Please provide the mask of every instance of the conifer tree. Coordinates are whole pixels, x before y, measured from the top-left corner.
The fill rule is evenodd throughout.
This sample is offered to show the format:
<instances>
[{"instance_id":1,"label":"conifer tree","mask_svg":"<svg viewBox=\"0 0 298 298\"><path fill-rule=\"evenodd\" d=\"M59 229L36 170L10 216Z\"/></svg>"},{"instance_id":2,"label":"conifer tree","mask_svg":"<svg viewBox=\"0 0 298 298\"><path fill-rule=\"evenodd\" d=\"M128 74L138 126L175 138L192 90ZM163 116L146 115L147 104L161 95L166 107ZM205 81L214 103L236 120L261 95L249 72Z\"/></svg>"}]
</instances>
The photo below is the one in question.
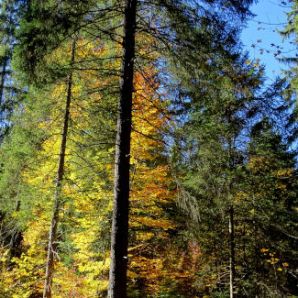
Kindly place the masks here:
<instances>
[{"instance_id":1,"label":"conifer tree","mask_svg":"<svg viewBox=\"0 0 298 298\"><path fill-rule=\"evenodd\" d=\"M61 136L61 148L60 148L58 165L56 181L55 190L54 201L54 205L49 235L48 248L47 262L46 267L46 278L44 292L43 297L48 298L52 298L52 292L51 290L54 266L54 262L55 254L57 254L56 248L57 244L57 231L59 220L59 212L62 205L61 198L61 188L63 187L64 171L65 164L66 146L67 143L70 112L70 108L72 97L72 87L73 85L72 72L68 75L67 84L67 90L65 107L64 116L63 126ZM76 41L75 38L72 45L71 56L71 60L70 64L71 68L75 62L75 53Z\"/></svg>"},{"instance_id":2,"label":"conifer tree","mask_svg":"<svg viewBox=\"0 0 298 298\"><path fill-rule=\"evenodd\" d=\"M125 2L124 21L123 55L121 75L119 109L118 115L116 145L115 162L114 203L111 240L111 261L110 272L109 289L108 298L127 298L126 286L127 282L127 269L128 229L129 203L130 175L130 149L131 135L132 113L133 84L134 70L135 46L136 15L137 13L137 0L128 0Z\"/></svg>"},{"instance_id":3,"label":"conifer tree","mask_svg":"<svg viewBox=\"0 0 298 298\"><path fill-rule=\"evenodd\" d=\"M246 219L247 223L247 232L251 233L252 243L247 248L252 254L252 259L247 262L248 266L253 266L253 268L247 268L250 273L247 277L254 284L251 295L260 295L276 297L297 293L291 273L292 266L296 267L297 255L293 251L293 247L297 245L297 239L294 227L297 221L297 214L294 207L297 206L296 194L297 190L295 162L293 153L290 153L287 147L283 142L277 131L273 128L267 118L255 125L252 132L252 136L249 146L249 159L247 165L247 186L243 189L247 191L247 208L251 208L250 216Z\"/></svg>"},{"instance_id":4,"label":"conifer tree","mask_svg":"<svg viewBox=\"0 0 298 298\"><path fill-rule=\"evenodd\" d=\"M230 82L227 76L211 81L217 83L210 87L210 80L197 82L206 88L201 94L197 89L185 88L182 95L186 97L186 107L191 102L191 112L177 132L177 151L182 150L182 156L178 157L178 166L177 171L181 176L180 192L181 196L180 203L189 215L193 217L192 230L202 249L204 265L201 270L202 277L197 279L203 284L199 290L201 294L230 295L249 297L259 295L266 297L285 295L296 289L281 291L286 283L289 263L278 256L283 254L277 249L267 248L262 241L278 246L281 241L283 232L281 227L268 228L274 222L287 222L289 229L288 239L284 239L283 247L290 251L296 236L292 229L293 219L293 210L285 211L285 202L276 203L275 196L287 197L277 189L278 182L277 172L284 173L285 180L281 188L287 189L290 196L295 194L293 182L295 175L294 159L278 135L278 130L284 134L283 142L291 143L287 137L295 132L296 123L290 113L291 100L288 105L280 88L283 84L280 80L261 95L260 91L262 70L255 69L253 64L244 59L245 63L237 65L236 69L241 70L238 77L234 71ZM268 151L264 151L254 164L263 173L258 177L257 172L247 172L247 168L253 168L250 158L252 151L247 150L250 141ZM261 122L251 131L251 126L268 115L270 122L274 124L274 130L263 131ZM265 262L272 262L273 268L279 261L278 273L283 276L283 281L270 274ZM266 175L265 164L261 163L262 157L266 160L271 154L275 157L268 163L268 171ZM228 282L226 269L230 256L230 285L233 289L228 290ZM275 218L267 216L268 223L265 219L260 219L262 213L270 212L270 205ZM269 145L271 137L276 139L277 147ZM230 235L226 231L228 221L230 226ZM296 257L292 255L291 259L294 264ZM270 165L276 165L277 169L273 170ZM265 255L270 258L263 263ZM263 278L263 273L267 277L267 283ZM275 240L269 237L275 233ZM261 184L257 191L258 180ZM257 130L258 140L255 139ZM288 166L283 165L282 159ZM276 153L268 153L272 150ZM208 289L204 285L209 284ZM197 95L200 100L196 101ZM259 193L257 197L255 191ZM231 236L228 244L227 240Z\"/></svg>"},{"instance_id":5,"label":"conifer tree","mask_svg":"<svg viewBox=\"0 0 298 298\"><path fill-rule=\"evenodd\" d=\"M12 56L16 41L15 32L20 20L23 9L23 4L19 1L8 1L1 1L0 12L0 59L1 74L0 85L0 110L1 114L0 118L1 124L1 133L0 138L2 140L10 125L10 118L15 104L20 101L23 93L19 88L15 79L13 76L12 65Z\"/></svg>"},{"instance_id":6,"label":"conifer tree","mask_svg":"<svg viewBox=\"0 0 298 298\"><path fill-rule=\"evenodd\" d=\"M253 94L258 87L258 72L253 70L254 75L249 75L247 71L241 68L239 62L235 62L234 70L241 69L238 75L235 71L230 80L226 77L221 79L219 77L212 87L206 86L207 91L202 94L198 92L192 94L192 105L193 111L190 115L190 120L182 129L183 134L188 136L185 140L185 150L187 166L187 174L184 179L184 185L190 194L196 198L195 209L198 214L194 215L198 220L202 248L206 244L207 251L212 248L216 262L227 264L218 270L225 270L224 267L229 263L230 287L230 298L236 291L235 278L236 258L235 243L236 239L235 232L235 223L237 211L234 200L235 195L240 189L239 180L241 180L244 157L241 147L243 147L244 131L247 124L246 116L255 105ZM213 250L215 245L219 247L223 245L221 233L225 234L225 238L230 240L224 244L226 249ZM227 280L216 281L224 287ZM207 241L209 233L214 236ZM190 131L185 134L185 130Z\"/></svg>"},{"instance_id":7,"label":"conifer tree","mask_svg":"<svg viewBox=\"0 0 298 298\"><path fill-rule=\"evenodd\" d=\"M123 150L116 151L116 168L123 169L123 175L115 175L115 200L121 203L121 209L115 203L112 244L112 257L110 291L110 297L126 297L126 266L128 234L128 219L129 177L130 140L131 120L131 112L133 85L133 60L135 49L134 38L135 25L141 23L141 18L136 20L136 13L137 1L125 1L124 16L128 14L131 18L126 18L127 22L123 22L128 26L124 30L124 41L128 38L123 44L124 48L123 59L123 67L120 73L123 82L120 86L120 111L117 132L116 149L123 143ZM61 2L61 11L57 12L57 8L50 0L42 3L30 1L19 34L20 45L17 54L18 62L20 68L28 70L29 77L39 81L45 80L45 72L41 67L46 57L55 47L59 47L65 36L70 36L80 28L91 26L113 8L99 7L91 1L77 2L65 1ZM198 24L196 22L199 9L193 11L193 5L197 5L203 11L202 15L198 15L202 23L206 22L208 26L212 27L211 18L219 16L218 10L224 5L229 8L225 11L242 15L246 12L249 1L231 1L227 3L220 1L213 1L214 14L209 14L203 3L199 1L188 6L182 1L152 1L148 5L157 8L157 12L172 20L171 26L155 28L159 23L158 21L149 26L151 34L162 41L163 49L170 48L170 54L181 39L183 47L189 50L191 40L184 40L183 36L187 29L193 29L188 32L195 32ZM118 31L94 26L100 31L96 36L105 35L118 42ZM179 16L182 24L186 24L181 31L172 17ZM116 237L120 242L114 240L114 235L117 235L118 224L121 228L123 238ZM116 221L118 213L123 217L120 223ZM140 2L139 11L148 6L142 7ZM215 43L211 36L210 44ZM145 20L151 18L144 14ZM118 192L122 193L122 189L124 194L119 196ZM45 43L45 36L49 37ZM123 157L118 161L118 156ZM119 265L114 268L114 263ZM173 40L174 35L178 38Z\"/></svg>"}]
</instances>

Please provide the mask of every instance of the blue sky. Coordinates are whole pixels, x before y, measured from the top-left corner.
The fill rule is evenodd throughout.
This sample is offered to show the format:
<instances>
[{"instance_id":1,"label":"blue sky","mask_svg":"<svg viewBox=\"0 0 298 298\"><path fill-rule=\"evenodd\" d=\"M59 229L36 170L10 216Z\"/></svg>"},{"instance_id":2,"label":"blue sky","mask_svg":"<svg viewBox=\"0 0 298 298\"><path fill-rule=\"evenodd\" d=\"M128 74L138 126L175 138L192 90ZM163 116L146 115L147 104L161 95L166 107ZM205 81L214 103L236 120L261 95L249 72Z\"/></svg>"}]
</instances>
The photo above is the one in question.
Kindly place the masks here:
<instances>
[{"instance_id":1,"label":"blue sky","mask_svg":"<svg viewBox=\"0 0 298 298\"><path fill-rule=\"evenodd\" d=\"M256 17L251 18L243 32L241 38L245 48L249 51L251 59L260 59L260 63L265 65L266 69L266 75L270 81L271 80L282 73L282 70L287 68L287 65L278 61L277 57L281 58L282 57L295 55L297 51L291 43L290 45L290 40L285 40L279 35L278 30L282 30L287 22L287 16L286 14L289 10L289 6L282 5L283 0L259 0L258 3L254 4L251 9L255 16Z\"/></svg>"}]
</instances>

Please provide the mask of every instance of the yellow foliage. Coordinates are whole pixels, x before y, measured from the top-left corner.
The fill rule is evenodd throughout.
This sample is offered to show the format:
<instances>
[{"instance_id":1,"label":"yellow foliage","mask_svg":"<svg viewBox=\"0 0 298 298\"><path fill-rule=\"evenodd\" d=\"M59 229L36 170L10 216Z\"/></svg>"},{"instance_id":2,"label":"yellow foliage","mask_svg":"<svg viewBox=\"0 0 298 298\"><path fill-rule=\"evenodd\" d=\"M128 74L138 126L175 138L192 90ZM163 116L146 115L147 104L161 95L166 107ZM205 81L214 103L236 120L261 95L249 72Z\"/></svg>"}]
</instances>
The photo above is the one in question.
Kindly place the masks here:
<instances>
[{"instance_id":1,"label":"yellow foliage","mask_svg":"<svg viewBox=\"0 0 298 298\"><path fill-rule=\"evenodd\" d=\"M293 174L294 173L294 169L292 168L287 168L285 169L279 169L275 171L275 176L281 178L287 177L291 177Z\"/></svg>"},{"instance_id":2,"label":"yellow foliage","mask_svg":"<svg viewBox=\"0 0 298 298\"><path fill-rule=\"evenodd\" d=\"M74 297L79 298L95 297L107 290L107 280L110 262L107 248L98 248L109 229L110 214L112 209L112 191L107 182L113 178L113 165L105 160L110 155L114 154L114 149L87 151L90 156L81 156L77 144L84 144L85 136L90 137L88 129L94 118L92 108L105 99L96 93L86 96L86 90L102 88L109 84L110 78L98 79L96 71L86 70L77 75L74 71L73 94L74 99L70 108L71 126L68 138L65 165L66 178L63 182L61 193L61 201L58 254L55 260L55 271L53 283L53 297L58 298ZM153 68L148 68L135 75L135 93L133 101L133 128L131 144L131 203L130 224L132 241L129 250L129 277L132 284L142 279L149 295L157 295L163 284L169 277L187 287L196 269L199 253L198 244L189 244L189 255L178 249L175 245L171 245L171 232L179 228L167 215L167 209L174 205L175 192L168 189L171 180L169 168L164 161L164 146L162 134L168 120L165 111L168 103L158 98L156 91L159 87L155 77L157 71ZM31 211L23 241L24 251L21 257L14 260L15 265L11 271L5 271L1 281L5 286L4 291L18 298L41 294L43 290L48 236L60 145L66 93L65 80L55 84L44 93L45 98L50 99L53 107L45 119L39 119L37 124L40 129L50 132L49 136L40 146L39 156L42 163L23 170L22 178L26 184L32 188L32 193L36 197L29 198L26 207ZM79 39L77 49L77 60L108 55L105 47L98 40L93 43ZM49 62L57 61L64 64L70 54L71 46L67 44L47 58ZM6 251L1 256L1 264L7 261ZM106 67L119 68L119 61ZM92 160L92 167L81 160ZM22 217L21 212L16 212L15 217ZM108 228L100 225L107 222ZM98 174L105 172L104 178Z\"/></svg>"},{"instance_id":3,"label":"yellow foliage","mask_svg":"<svg viewBox=\"0 0 298 298\"><path fill-rule=\"evenodd\" d=\"M269 249L265 248L261 248L260 250L262 253L266 253L269 252Z\"/></svg>"}]
</instances>

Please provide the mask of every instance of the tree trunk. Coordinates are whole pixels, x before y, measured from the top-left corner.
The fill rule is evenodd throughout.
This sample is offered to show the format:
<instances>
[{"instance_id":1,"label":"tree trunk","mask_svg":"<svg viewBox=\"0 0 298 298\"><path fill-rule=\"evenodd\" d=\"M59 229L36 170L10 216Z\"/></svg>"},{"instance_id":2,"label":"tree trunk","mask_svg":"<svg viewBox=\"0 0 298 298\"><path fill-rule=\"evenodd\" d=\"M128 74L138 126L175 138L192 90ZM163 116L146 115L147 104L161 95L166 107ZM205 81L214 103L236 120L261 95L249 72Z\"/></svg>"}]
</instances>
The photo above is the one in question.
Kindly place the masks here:
<instances>
[{"instance_id":1,"label":"tree trunk","mask_svg":"<svg viewBox=\"0 0 298 298\"><path fill-rule=\"evenodd\" d=\"M9 259L10 261L10 266L15 264L12 262L11 262L13 258L20 258L22 253L22 248L23 234L21 230L16 225L16 228L13 233L11 238L9 247L10 251ZM15 211L16 213L20 211L20 208L21 204L20 200L17 200L16 205Z\"/></svg>"},{"instance_id":2,"label":"tree trunk","mask_svg":"<svg viewBox=\"0 0 298 298\"><path fill-rule=\"evenodd\" d=\"M6 126L4 122L5 122L5 118L4 111L5 111L4 106L4 95L5 83L6 75L8 60L9 59L7 56L3 58L2 72L0 86L0 122L2 127L0 135L0 141L1 143L3 139L5 134L5 128Z\"/></svg>"},{"instance_id":3,"label":"tree trunk","mask_svg":"<svg viewBox=\"0 0 298 298\"><path fill-rule=\"evenodd\" d=\"M115 159L114 201L112 225L111 244L111 262L109 280L109 287L108 298L126 298L127 268L128 230L129 197L130 179L130 149L131 135L132 113L133 82L134 70L135 42L136 16L136 12L137 0L126 0L125 4L123 50L123 56L120 86L120 96L117 126L116 148Z\"/></svg>"},{"instance_id":4,"label":"tree trunk","mask_svg":"<svg viewBox=\"0 0 298 298\"><path fill-rule=\"evenodd\" d=\"M2 73L0 87L0 100L1 116L1 121L2 119L2 107L4 100L4 94L5 82L6 70L8 62L8 57L5 57L3 58Z\"/></svg>"},{"instance_id":5,"label":"tree trunk","mask_svg":"<svg viewBox=\"0 0 298 298\"><path fill-rule=\"evenodd\" d=\"M45 281L44 288L43 298L52 298L52 288L51 290L54 268L54 262L57 245L56 241L57 239L57 230L59 219L59 213L61 202L60 194L61 194L62 183L64 176L65 154L66 150L66 146L68 131L71 99L72 97L72 71L71 71L68 78L66 102L65 106L64 119L63 127L61 137L61 144L59 156L58 167L56 181L54 199L54 205L49 234L48 247L47 259L46 268L46 277ZM71 60L71 64L73 64L75 59L75 52L76 40L74 40L72 47Z\"/></svg>"},{"instance_id":6,"label":"tree trunk","mask_svg":"<svg viewBox=\"0 0 298 298\"><path fill-rule=\"evenodd\" d=\"M233 298L234 296L234 290L235 270L235 251L234 232L234 210L233 205L231 205L229 211L229 232L230 240L229 238L230 246L230 290L230 298Z\"/></svg>"}]
</instances>

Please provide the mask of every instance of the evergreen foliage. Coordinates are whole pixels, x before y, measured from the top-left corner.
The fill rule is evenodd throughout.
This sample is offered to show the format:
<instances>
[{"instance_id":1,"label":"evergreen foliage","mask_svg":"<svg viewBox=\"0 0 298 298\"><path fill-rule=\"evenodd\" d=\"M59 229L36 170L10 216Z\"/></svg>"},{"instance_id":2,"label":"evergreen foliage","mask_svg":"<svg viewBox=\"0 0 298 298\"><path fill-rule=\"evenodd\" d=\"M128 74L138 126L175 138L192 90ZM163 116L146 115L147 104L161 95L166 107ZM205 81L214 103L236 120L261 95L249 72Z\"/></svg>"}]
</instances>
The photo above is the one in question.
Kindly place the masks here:
<instances>
[{"instance_id":1,"label":"evergreen foliage","mask_svg":"<svg viewBox=\"0 0 298 298\"><path fill-rule=\"evenodd\" d=\"M2 0L0 17L0 131L0 296L5 298L64 297L151 297L178 298L211 297L298 297L297 278L297 236L298 215L297 154L296 59L289 78L278 79L269 87L264 80L264 68L249 58L240 46L239 35L250 12L251 0L150 0L100 1L88 0L36 1ZM297 1L293 1L286 34L297 34L296 17Z\"/></svg>"}]
</instances>

